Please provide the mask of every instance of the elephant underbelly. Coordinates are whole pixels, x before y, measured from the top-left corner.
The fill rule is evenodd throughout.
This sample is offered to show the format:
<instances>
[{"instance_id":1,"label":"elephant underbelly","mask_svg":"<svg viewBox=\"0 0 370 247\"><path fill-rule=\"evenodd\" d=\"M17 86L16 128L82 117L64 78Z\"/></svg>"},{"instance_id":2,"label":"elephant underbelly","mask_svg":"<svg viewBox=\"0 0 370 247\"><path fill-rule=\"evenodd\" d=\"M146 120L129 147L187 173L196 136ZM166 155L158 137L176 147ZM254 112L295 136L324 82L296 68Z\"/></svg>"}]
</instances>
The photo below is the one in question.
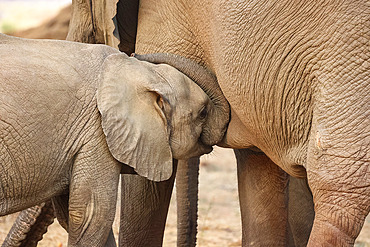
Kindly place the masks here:
<instances>
[{"instance_id":1,"label":"elephant underbelly","mask_svg":"<svg viewBox=\"0 0 370 247\"><path fill-rule=\"evenodd\" d=\"M276 163L290 175L294 177L301 178L306 178L307 176L305 166L306 168L306 164L307 150L308 149L307 145L303 144L302 146L296 146L288 148L287 149L282 155L280 163Z\"/></svg>"},{"instance_id":2,"label":"elephant underbelly","mask_svg":"<svg viewBox=\"0 0 370 247\"><path fill-rule=\"evenodd\" d=\"M16 191L19 193L14 193L15 196L9 194L5 196L1 195L0 204L0 216L7 215L30 207L40 203L48 200L54 196L69 192L68 191L68 184L64 184L50 185L46 187L37 186L29 189L20 190L15 186L10 185L6 183L5 185L1 184L2 188L10 192ZM26 187L30 184L22 184L23 187Z\"/></svg>"},{"instance_id":3,"label":"elephant underbelly","mask_svg":"<svg viewBox=\"0 0 370 247\"><path fill-rule=\"evenodd\" d=\"M294 138L299 135L296 135L289 139L293 135L282 135L282 130L279 129L272 125L267 125L271 121L265 120L266 124L261 124L263 121L256 121L249 113L253 111L249 109L245 106L242 96L236 102L236 103L230 100L231 108L231 121L229 124L224 143L221 143L222 146L240 149L256 147L267 155L273 162L279 166L286 172L292 176L301 178L306 177L306 173L305 169L308 146L308 138ZM239 95L235 94L233 95L236 97ZM270 119L267 116L266 119Z\"/></svg>"},{"instance_id":4,"label":"elephant underbelly","mask_svg":"<svg viewBox=\"0 0 370 247\"><path fill-rule=\"evenodd\" d=\"M69 181L67 168L60 169L54 166L52 167L42 163L29 163L21 165L18 161L17 163L15 159L2 143L0 146L0 216L16 212L35 205L49 199L54 196L68 191Z\"/></svg>"}]
</instances>

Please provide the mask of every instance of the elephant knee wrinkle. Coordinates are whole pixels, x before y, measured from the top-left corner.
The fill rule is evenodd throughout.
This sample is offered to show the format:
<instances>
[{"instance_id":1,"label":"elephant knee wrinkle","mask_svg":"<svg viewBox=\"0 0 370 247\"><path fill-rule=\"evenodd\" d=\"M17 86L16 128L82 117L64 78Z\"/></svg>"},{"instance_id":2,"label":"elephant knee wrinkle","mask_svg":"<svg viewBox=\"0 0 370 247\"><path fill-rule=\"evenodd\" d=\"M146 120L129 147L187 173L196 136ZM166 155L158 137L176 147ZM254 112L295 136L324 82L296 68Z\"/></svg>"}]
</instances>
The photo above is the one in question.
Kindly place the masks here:
<instances>
[{"instance_id":1,"label":"elephant knee wrinkle","mask_svg":"<svg viewBox=\"0 0 370 247\"><path fill-rule=\"evenodd\" d=\"M90 197L90 201L85 201L85 203L81 203L75 202L76 206L73 205L74 201L70 202L69 211L69 233L76 238L77 241L82 238L88 227L93 219L97 214L96 213L96 205L93 194Z\"/></svg>"}]
</instances>

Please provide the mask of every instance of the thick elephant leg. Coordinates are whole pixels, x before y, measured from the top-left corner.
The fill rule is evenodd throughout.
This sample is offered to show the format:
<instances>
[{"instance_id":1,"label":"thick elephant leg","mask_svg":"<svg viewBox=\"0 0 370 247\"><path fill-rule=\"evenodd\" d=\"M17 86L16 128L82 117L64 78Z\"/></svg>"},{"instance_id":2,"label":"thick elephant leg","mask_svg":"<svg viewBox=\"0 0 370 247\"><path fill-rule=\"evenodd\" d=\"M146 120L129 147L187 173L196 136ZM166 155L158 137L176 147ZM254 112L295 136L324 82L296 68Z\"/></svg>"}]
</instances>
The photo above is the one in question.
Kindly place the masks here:
<instances>
[{"instance_id":1,"label":"thick elephant leg","mask_svg":"<svg viewBox=\"0 0 370 247\"><path fill-rule=\"evenodd\" d=\"M238 183L240 205L241 209L242 225L242 246L249 246L253 245L264 246L286 246L288 243L288 198L287 193L288 175L269 159L265 154L252 151L247 149L235 150L237 161Z\"/></svg>"},{"instance_id":2,"label":"thick elephant leg","mask_svg":"<svg viewBox=\"0 0 370 247\"><path fill-rule=\"evenodd\" d=\"M78 154L74 163L71 175L71 180L69 189L68 212L68 246L72 247L75 246L105 246L111 230L115 215L119 177L121 168L121 165L99 150L100 146L92 141L84 146Z\"/></svg>"},{"instance_id":3,"label":"thick elephant leg","mask_svg":"<svg viewBox=\"0 0 370 247\"><path fill-rule=\"evenodd\" d=\"M315 145L309 154L308 175L308 182L313 194L316 214L308 246L353 246L355 240L360 232L366 217L370 211L370 169L369 144L362 146L354 143L346 150L337 150L337 148L331 148L326 144L329 140L317 134L315 138L321 138L316 140ZM345 133L351 133L350 131Z\"/></svg>"},{"instance_id":4,"label":"thick elephant leg","mask_svg":"<svg viewBox=\"0 0 370 247\"><path fill-rule=\"evenodd\" d=\"M20 247L25 246L30 247L37 246L37 244L43 237L43 236L47 231L48 226L52 224L55 218L54 213L53 207L51 201L46 202L41 204L24 210L20 213L8 234L3 243L1 247Z\"/></svg>"},{"instance_id":5,"label":"thick elephant leg","mask_svg":"<svg viewBox=\"0 0 370 247\"><path fill-rule=\"evenodd\" d=\"M68 232L68 228L69 212L68 210L69 206L69 195L67 194L68 195L63 195L52 198L52 201L55 213L56 216L60 225ZM112 228L109 234L108 239L104 246L107 247L116 247L116 244Z\"/></svg>"},{"instance_id":6,"label":"thick elephant leg","mask_svg":"<svg viewBox=\"0 0 370 247\"><path fill-rule=\"evenodd\" d=\"M307 246L308 241L311 231L315 214L314 210L312 194L309 188L307 183L307 179L302 179L296 178L289 176L289 192L288 215L288 219L290 228L294 243L294 246L301 247Z\"/></svg>"},{"instance_id":7,"label":"thick elephant leg","mask_svg":"<svg viewBox=\"0 0 370 247\"><path fill-rule=\"evenodd\" d=\"M327 64L329 69L320 75L320 82L319 93L316 97L307 157L307 170L308 182L313 195L315 211L315 218L308 246L353 246L355 240L359 233L370 210L370 110L369 105L370 99L369 68L368 64L369 54L362 56L362 41L358 38L350 42L352 49L348 49L344 52L338 51L338 56ZM352 33L343 33L343 35L353 37ZM348 64L352 65L355 60L357 65L349 66ZM337 82L342 82L339 87ZM348 45L347 42L340 45ZM338 63L339 59L344 62Z\"/></svg>"},{"instance_id":8,"label":"thick elephant leg","mask_svg":"<svg viewBox=\"0 0 370 247\"><path fill-rule=\"evenodd\" d=\"M169 180L162 182L154 182L142 177L135 175L122 175L121 180L121 216L120 223L119 246L130 247L134 247L149 246L153 247L162 246L165 224L174 183L174 180L176 175L177 161L175 161L174 164L173 174Z\"/></svg>"},{"instance_id":9,"label":"thick elephant leg","mask_svg":"<svg viewBox=\"0 0 370 247\"><path fill-rule=\"evenodd\" d=\"M308 172L309 183L313 193L316 214L308 246L353 246L355 240L360 232L366 217L369 213L370 209L370 172L369 163L356 166L351 159L340 161L343 157L332 157L326 156L325 160L332 162L336 161L336 166L328 170L328 166L323 164ZM354 164L353 169L345 171L343 166L347 163L347 165Z\"/></svg>"},{"instance_id":10,"label":"thick elephant leg","mask_svg":"<svg viewBox=\"0 0 370 247\"><path fill-rule=\"evenodd\" d=\"M199 157L198 157L187 160L189 161L181 160L178 163L176 179L176 188L177 210L177 246L184 246L191 247L196 245L197 226L198 210L198 195L199 173Z\"/></svg>"}]
</instances>

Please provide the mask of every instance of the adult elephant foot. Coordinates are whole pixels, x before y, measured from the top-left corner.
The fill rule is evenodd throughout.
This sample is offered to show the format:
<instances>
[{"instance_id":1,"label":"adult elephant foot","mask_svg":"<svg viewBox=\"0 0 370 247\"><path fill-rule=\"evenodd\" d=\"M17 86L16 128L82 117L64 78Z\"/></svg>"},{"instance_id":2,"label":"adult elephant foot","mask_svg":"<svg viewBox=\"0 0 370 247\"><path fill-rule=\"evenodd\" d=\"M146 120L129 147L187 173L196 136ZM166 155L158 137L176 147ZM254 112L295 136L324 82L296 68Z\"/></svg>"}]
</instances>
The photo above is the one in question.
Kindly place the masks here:
<instances>
[{"instance_id":1,"label":"adult elephant foot","mask_svg":"<svg viewBox=\"0 0 370 247\"><path fill-rule=\"evenodd\" d=\"M237 163L239 198L241 210L242 222L242 246L258 245L261 246L287 246L289 242L288 231L288 198L287 194L288 182L288 175L275 164L262 152L255 152L248 149L235 150Z\"/></svg>"},{"instance_id":2,"label":"adult elephant foot","mask_svg":"<svg viewBox=\"0 0 370 247\"><path fill-rule=\"evenodd\" d=\"M41 204L24 210L19 214L16 220L4 241L1 247L20 247L25 246L30 247L37 246L37 244L43 237L43 236L47 231L48 226L52 224L55 218L54 211L51 200L46 202Z\"/></svg>"}]
</instances>

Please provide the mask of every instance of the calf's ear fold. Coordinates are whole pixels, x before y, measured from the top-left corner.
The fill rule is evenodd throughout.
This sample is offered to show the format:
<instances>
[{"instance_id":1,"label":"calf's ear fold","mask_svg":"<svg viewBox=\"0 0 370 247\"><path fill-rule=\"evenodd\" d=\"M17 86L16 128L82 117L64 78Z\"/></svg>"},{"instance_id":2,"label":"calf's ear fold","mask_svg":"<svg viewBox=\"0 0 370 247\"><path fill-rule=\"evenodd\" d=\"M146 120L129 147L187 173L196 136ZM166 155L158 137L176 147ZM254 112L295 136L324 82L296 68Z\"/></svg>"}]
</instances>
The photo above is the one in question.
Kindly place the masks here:
<instances>
[{"instance_id":1,"label":"calf's ear fold","mask_svg":"<svg viewBox=\"0 0 370 247\"><path fill-rule=\"evenodd\" d=\"M115 159L130 166L140 175L154 181L163 181L169 179L173 170L171 149L169 145L169 134L167 130L167 121L158 103L161 101L158 97L162 97L161 92L163 85L157 84L162 79L147 66L142 62L123 54L114 54L107 57L102 67L97 92L97 103L101 116L102 126L110 152Z\"/></svg>"}]
</instances>

